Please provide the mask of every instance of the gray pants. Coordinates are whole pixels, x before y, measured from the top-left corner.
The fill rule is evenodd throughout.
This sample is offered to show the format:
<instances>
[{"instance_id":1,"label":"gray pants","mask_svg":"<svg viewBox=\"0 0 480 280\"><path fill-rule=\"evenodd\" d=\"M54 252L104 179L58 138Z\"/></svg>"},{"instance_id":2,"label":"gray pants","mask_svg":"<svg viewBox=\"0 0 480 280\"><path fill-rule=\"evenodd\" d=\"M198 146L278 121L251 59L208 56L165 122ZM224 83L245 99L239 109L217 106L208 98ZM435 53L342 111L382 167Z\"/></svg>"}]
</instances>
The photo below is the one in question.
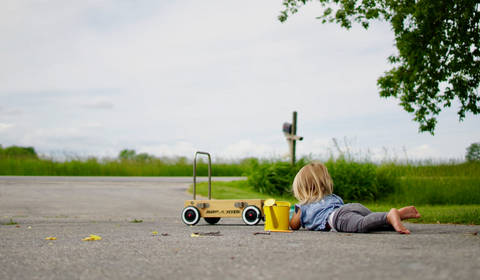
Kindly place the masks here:
<instances>
[{"instance_id":1,"label":"gray pants","mask_svg":"<svg viewBox=\"0 0 480 280\"><path fill-rule=\"evenodd\" d=\"M334 227L337 231L341 232L360 233L367 233L373 231L387 231L394 230L393 226L390 225L387 220L387 212L376 212L374 213L362 205L357 203L351 203L343 206L337 209L333 217L333 221Z\"/></svg>"}]
</instances>

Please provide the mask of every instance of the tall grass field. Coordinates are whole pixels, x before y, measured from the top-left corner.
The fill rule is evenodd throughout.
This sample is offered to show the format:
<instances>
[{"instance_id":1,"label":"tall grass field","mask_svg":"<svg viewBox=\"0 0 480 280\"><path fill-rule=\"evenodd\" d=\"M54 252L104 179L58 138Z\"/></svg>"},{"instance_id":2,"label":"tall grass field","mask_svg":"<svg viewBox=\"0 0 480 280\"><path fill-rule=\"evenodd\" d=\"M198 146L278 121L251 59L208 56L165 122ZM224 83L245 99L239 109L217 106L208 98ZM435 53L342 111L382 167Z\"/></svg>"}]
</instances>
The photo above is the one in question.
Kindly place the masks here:
<instances>
[{"instance_id":1,"label":"tall grass field","mask_svg":"<svg viewBox=\"0 0 480 280\"><path fill-rule=\"evenodd\" d=\"M109 159L99 159L92 157L86 159L73 159L61 162L50 159L42 159L36 160L32 159L0 158L0 175L21 176L193 176L193 165L182 158L165 160L157 159L144 161ZM226 163L212 163L212 172L214 176L240 176L245 172L246 166L239 163L232 164ZM197 162L197 176L208 176L208 164L204 162Z\"/></svg>"},{"instance_id":2,"label":"tall grass field","mask_svg":"<svg viewBox=\"0 0 480 280\"><path fill-rule=\"evenodd\" d=\"M162 158L155 157L144 153L138 154L133 150L125 150L121 151L117 158L106 158L88 157L84 158L76 156L65 156L60 160L53 157L38 156L32 147L24 148L15 146L3 149L0 144L0 175L21 176L193 176L193 163L184 157ZM217 162L212 164L212 167L215 171L215 176L238 176L244 173L247 168L245 162L237 162L233 163L225 162ZM197 176L208 176L208 164L202 159L197 160Z\"/></svg>"},{"instance_id":3,"label":"tall grass field","mask_svg":"<svg viewBox=\"0 0 480 280\"><path fill-rule=\"evenodd\" d=\"M342 197L345 202L378 202L394 204L415 205L446 205L450 204L461 205L480 204L480 162L439 164L416 164L386 163L378 165L370 162L362 162L348 161L343 158L331 159L324 162L328 169L334 183L334 193ZM299 161L296 166L291 167L288 163L276 160L267 160L259 161L252 158L247 173L249 186L260 193L275 195L286 195L291 194L291 186L295 175L301 167L310 161L304 158Z\"/></svg>"}]
</instances>

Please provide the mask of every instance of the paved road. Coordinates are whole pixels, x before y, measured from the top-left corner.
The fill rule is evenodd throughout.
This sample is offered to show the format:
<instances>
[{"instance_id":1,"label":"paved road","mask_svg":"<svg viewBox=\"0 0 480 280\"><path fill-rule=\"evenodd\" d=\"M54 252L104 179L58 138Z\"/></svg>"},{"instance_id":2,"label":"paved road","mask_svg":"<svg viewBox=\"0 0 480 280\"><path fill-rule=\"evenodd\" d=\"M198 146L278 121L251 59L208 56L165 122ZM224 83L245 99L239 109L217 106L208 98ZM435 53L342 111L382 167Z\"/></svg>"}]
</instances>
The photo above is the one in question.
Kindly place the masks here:
<instances>
[{"instance_id":1,"label":"paved road","mask_svg":"<svg viewBox=\"0 0 480 280\"><path fill-rule=\"evenodd\" d=\"M184 200L192 198L186 191L191 182L191 178L158 179L154 178L44 177L0 177L0 279L230 279L467 279L480 279L480 236L471 234L480 231L480 226L436 225L406 224L412 233L406 236L390 232L370 234L321 233L303 230L292 233L279 233L268 235L253 235L257 232L263 232L263 225L245 227L240 219L224 219L214 226L201 222L196 227L188 227L181 222L180 215ZM208 232L219 231L223 236L191 237L192 232ZM103 240L90 242L80 241L91 234L101 236ZM11 219L19 225L7 225ZM44 240L51 236L58 240ZM143 223L131 223L135 220Z\"/></svg>"}]
</instances>

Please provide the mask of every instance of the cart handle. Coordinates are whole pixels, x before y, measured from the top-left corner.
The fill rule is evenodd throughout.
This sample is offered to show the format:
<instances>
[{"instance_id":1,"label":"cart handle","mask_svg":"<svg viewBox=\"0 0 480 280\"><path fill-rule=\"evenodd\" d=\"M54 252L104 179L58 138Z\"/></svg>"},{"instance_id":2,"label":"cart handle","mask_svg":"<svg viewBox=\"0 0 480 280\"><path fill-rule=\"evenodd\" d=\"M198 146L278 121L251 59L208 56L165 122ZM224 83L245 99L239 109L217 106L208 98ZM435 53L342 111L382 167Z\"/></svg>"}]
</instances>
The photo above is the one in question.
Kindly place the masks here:
<instances>
[{"instance_id":1,"label":"cart handle","mask_svg":"<svg viewBox=\"0 0 480 280\"><path fill-rule=\"evenodd\" d=\"M195 154L194 158L193 167L193 200L196 200L196 164L197 154L201 154L209 156L208 157L208 199L211 200L211 157L209 153L205 152L197 151Z\"/></svg>"}]
</instances>

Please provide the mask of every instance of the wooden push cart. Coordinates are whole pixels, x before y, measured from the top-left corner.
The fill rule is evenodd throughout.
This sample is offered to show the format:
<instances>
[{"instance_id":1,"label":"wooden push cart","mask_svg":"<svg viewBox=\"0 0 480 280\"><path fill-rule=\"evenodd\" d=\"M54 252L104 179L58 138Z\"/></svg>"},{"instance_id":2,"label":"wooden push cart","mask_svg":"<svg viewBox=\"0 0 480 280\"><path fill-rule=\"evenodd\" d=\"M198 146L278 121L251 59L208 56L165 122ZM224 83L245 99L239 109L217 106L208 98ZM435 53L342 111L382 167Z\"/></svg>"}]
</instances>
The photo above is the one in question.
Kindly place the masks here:
<instances>
[{"instance_id":1,"label":"wooden push cart","mask_svg":"<svg viewBox=\"0 0 480 280\"><path fill-rule=\"evenodd\" d=\"M197 224L202 216L208 224L215 224L222 218L228 218L241 217L243 221L247 225L256 225L264 218L263 205L265 200L259 199L244 199L222 200L211 200L211 158L209 153L197 151L195 154L193 165L193 200L185 200L185 207L182 212L182 219L185 224L191 226ZM208 200L196 200L196 160L198 154L208 155Z\"/></svg>"}]
</instances>

